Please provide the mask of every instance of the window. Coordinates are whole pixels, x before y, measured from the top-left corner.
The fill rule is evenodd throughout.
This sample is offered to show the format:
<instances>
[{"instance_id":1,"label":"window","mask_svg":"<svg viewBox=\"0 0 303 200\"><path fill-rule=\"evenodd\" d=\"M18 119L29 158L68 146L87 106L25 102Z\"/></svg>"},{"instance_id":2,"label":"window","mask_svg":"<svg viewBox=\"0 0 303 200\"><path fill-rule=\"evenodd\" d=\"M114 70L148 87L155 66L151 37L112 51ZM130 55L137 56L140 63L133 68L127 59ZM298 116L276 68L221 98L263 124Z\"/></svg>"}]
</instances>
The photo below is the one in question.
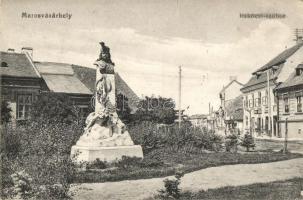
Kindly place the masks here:
<instances>
[{"instance_id":1,"label":"window","mask_svg":"<svg viewBox=\"0 0 303 200\"><path fill-rule=\"evenodd\" d=\"M5 62L1 62L1 67L8 67L8 64Z\"/></svg>"},{"instance_id":2,"label":"window","mask_svg":"<svg viewBox=\"0 0 303 200\"><path fill-rule=\"evenodd\" d=\"M296 94L297 106L297 112L302 112L302 96L299 92L299 94Z\"/></svg>"},{"instance_id":3,"label":"window","mask_svg":"<svg viewBox=\"0 0 303 200\"><path fill-rule=\"evenodd\" d=\"M28 119L31 105L32 105L32 95L30 94L22 94L17 96L17 119Z\"/></svg>"},{"instance_id":4,"label":"window","mask_svg":"<svg viewBox=\"0 0 303 200\"><path fill-rule=\"evenodd\" d=\"M262 104L265 106L269 105L268 104L268 100L267 96L263 96L265 97L262 97Z\"/></svg>"},{"instance_id":5,"label":"window","mask_svg":"<svg viewBox=\"0 0 303 200\"><path fill-rule=\"evenodd\" d=\"M258 104L260 107L261 103L261 92L258 92Z\"/></svg>"},{"instance_id":6,"label":"window","mask_svg":"<svg viewBox=\"0 0 303 200\"><path fill-rule=\"evenodd\" d=\"M252 108L253 106L253 99L250 99L249 102L249 107Z\"/></svg>"},{"instance_id":7,"label":"window","mask_svg":"<svg viewBox=\"0 0 303 200\"><path fill-rule=\"evenodd\" d=\"M261 105L261 92L258 92L258 98L255 99L255 106L258 107Z\"/></svg>"},{"instance_id":8,"label":"window","mask_svg":"<svg viewBox=\"0 0 303 200\"><path fill-rule=\"evenodd\" d=\"M283 95L284 107L284 111L285 113L289 113L289 100L288 95Z\"/></svg>"}]
</instances>

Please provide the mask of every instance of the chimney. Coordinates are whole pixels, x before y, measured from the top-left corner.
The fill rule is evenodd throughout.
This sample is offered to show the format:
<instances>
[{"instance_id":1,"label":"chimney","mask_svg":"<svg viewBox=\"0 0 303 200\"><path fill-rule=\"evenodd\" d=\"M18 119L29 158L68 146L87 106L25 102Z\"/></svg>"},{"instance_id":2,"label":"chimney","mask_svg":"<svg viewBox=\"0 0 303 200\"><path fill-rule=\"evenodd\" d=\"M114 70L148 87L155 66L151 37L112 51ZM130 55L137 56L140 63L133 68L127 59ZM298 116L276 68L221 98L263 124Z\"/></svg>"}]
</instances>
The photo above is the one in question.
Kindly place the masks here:
<instances>
[{"instance_id":1,"label":"chimney","mask_svg":"<svg viewBox=\"0 0 303 200\"><path fill-rule=\"evenodd\" d=\"M31 58L33 61L33 48L31 47L22 47L21 52L21 53L28 54Z\"/></svg>"},{"instance_id":2,"label":"chimney","mask_svg":"<svg viewBox=\"0 0 303 200\"><path fill-rule=\"evenodd\" d=\"M7 52L10 53L14 53L15 51L15 49L9 48L8 48Z\"/></svg>"},{"instance_id":3,"label":"chimney","mask_svg":"<svg viewBox=\"0 0 303 200\"><path fill-rule=\"evenodd\" d=\"M236 80L237 80L237 76L230 76L229 78L230 82Z\"/></svg>"}]
</instances>

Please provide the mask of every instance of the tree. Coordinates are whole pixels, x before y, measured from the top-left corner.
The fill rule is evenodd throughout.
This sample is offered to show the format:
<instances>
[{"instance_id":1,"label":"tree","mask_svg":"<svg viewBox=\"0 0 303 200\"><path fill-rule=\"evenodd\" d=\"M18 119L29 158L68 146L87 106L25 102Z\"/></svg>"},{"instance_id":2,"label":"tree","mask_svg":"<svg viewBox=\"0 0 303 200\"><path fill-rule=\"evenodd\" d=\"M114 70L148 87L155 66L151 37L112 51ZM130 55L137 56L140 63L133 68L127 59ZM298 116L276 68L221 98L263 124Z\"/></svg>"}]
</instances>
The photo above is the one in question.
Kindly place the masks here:
<instances>
[{"instance_id":1,"label":"tree","mask_svg":"<svg viewBox=\"0 0 303 200\"><path fill-rule=\"evenodd\" d=\"M120 119L124 122L129 122L131 116L130 112L131 112L128 102L128 98L122 94L118 93L116 97L116 101L117 113Z\"/></svg>"},{"instance_id":2,"label":"tree","mask_svg":"<svg viewBox=\"0 0 303 200\"><path fill-rule=\"evenodd\" d=\"M1 124L7 123L11 120L12 116L11 115L12 109L10 107L8 102L4 100L5 101L1 101Z\"/></svg>"},{"instance_id":3,"label":"tree","mask_svg":"<svg viewBox=\"0 0 303 200\"><path fill-rule=\"evenodd\" d=\"M159 123L170 124L174 123L175 119L177 118L175 114L175 105L174 101L170 98L166 98L160 97L157 98L153 97L145 97L145 99L141 100L141 101L138 106L138 109L134 115L134 119L137 121L151 121Z\"/></svg>"},{"instance_id":4,"label":"tree","mask_svg":"<svg viewBox=\"0 0 303 200\"><path fill-rule=\"evenodd\" d=\"M30 117L32 121L40 121L42 120L46 122L54 122L67 123L69 124L80 119L79 113L77 107L73 105L73 103L68 95L49 92L46 93L43 93L39 95L37 100L33 103L30 114Z\"/></svg>"}]
</instances>

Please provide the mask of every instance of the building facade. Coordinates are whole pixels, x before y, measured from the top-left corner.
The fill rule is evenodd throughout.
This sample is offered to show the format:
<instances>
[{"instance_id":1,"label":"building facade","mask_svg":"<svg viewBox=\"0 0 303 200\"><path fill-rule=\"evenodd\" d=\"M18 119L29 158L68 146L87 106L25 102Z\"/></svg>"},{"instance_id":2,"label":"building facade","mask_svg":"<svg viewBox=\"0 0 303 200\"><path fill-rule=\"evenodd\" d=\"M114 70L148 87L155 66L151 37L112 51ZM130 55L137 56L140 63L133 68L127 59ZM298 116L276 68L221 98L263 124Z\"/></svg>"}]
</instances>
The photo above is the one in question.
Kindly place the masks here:
<instances>
[{"instance_id":1,"label":"building facade","mask_svg":"<svg viewBox=\"0 0 303 200\"><path fill-rule=\"evenodd\" d=\"M242 94L240 90L243 86L243 84L238 81L237 81L235 77L230 77L230 83L223 87L224 88L220 91L219 95L222 109L225 110L225 108L229 101L236 99L236 98Z\"/></svg>"},{"instance_id":2,"label":"building facade","mask_svg":"<svg viewBox=\"0 0 303 200\"><path fill-rule=\"evenodd\" d=\"M279 114L278 129L282 137L285 137L286 131L287 126L287 134L289 138L294 138L303 139L303 104L302 106L303 100L303 62L297 66L295 70L286 81L277 87L276 92L278 100L278 112Z\"/></svg>"},{"instance_id":3,"label":"building facade","mask_svg":"<svg viewBox=\"0 0 303 200\"><path fill-rule=\"evenodd\" d=\"M218 133L226 135L226 134L231 133L237 132L238 133L242 132L243 115L242 114L243 110L241 102L242 102L241 97L242 93L240 90L243 86L243 84L237 81L235 77L230 77L230 83L221 90L219 94L221 104L219 110L217 111L217 115L216 122Z\"/></svg>"},{"instance_id":4,"label":"building facade","mask_svg":"<svg viewBox=\"0 0 303 200\"><path fill-rule=\"evenodd\" d=\"M64 63L48 62L37 62L33 61L33 48L22 48L21 53L16 53L12 48L6 52L0 52L0 58L1 66L0 70L1 76L1 82L0 86L1 94L1 100L7 101L12 111L12 120L13 124L23 121L28 119L32 104L42 92L50 92L67 94L75 106L79 108L81 113L85 113L94 102L91 102L94 100L93 96L95 91L96 69ZM125 100L133 113L136 109L136 106L140 99L120 76L117 72L115 75L116 93L119 96L123 95L123 100Z\"/></svg>"},{"instance_id":5,"label":"building facade","mask_svg":"<svg viewBox=\"0 0 303 200\"><path fill-rule=\"evenodd\" d=\"M31 58L28 53L15 53L12 49L7 52L0 52L1 64L0 72L1 76L1 88L0 86L1 94L1 99L8 101L9 105L12 110L12 115L13 119L18 120L25 120L29 115L30 109L33 102L37 97L41 91L42 79Z\"/></svg>"},{"instance_id":6,"label":"building facade","mask_svg":"<svg viewBox=\"0 0 303 200\"><path fill-rule=\"evenodd\" d=\"M298 64L302 62L303 54L303 42L298 41L298 43L292 47L285 50L262 67L252 73L252 77L250 79L241 90L243 93L243 108L244 112L243 116L244 124L244 131L252 134L255 136L259 136L266 135L270 137L282 137L278 124L278 115L279 115L277 107L278 103L278 98L276 97L275 90L281 83L285 82L288 77Z\"/></svg>"}]
</instances>

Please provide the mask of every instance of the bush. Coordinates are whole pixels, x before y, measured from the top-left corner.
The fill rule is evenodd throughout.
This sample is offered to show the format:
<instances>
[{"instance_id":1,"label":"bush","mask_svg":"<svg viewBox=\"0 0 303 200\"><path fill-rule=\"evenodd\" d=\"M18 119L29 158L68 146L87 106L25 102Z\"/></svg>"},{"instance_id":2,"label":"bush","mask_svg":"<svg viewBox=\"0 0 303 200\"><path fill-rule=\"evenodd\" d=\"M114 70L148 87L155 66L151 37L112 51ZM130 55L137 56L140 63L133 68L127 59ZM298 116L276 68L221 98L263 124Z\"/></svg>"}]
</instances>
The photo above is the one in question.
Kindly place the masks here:
<instances>
[{"instance_id":1,"label":"bush","mask_svg":"<svg viewBox=\"0 0 303 200\"><path fill-rule=\"evenodd\" d=\"M189 124L182 124L180 129L177 124L167 126L163 128L159 128L156 123L144 121L139 123L133 124L129 127L129 131L133 140L135 144L141 144L145 154L155 149L168 148L172 151L179 151L190 152L194 150L201 150L205 149L215 151L220 151L222 147L222 143L223 141L221 136L214 134L216 133L209 132L204 129L193 127Z\"/></svg>"},{"instance_id":2,"label":"bush","mask_svg":"<svg viewBox=\"0 0 303 200\"><path fill-rule=\"evenodd\" d=\"M231 134L227 136L226 135L225 142L225 148L227 152L237 152L238 138L239 137L235 134Z\"/></svg>"},{"instance_id":3,"label":"bush","mask_svg":"<svg viewBox=\"0 0 303 200\"><path fill-rule=\"evenodd\" d=\"M140 164L142 160L142 158L136 157L122 156L122 159L118 160L115 164L116 167L124 169L128 169L134 167L140 166Z\"/></svg>"},{"instance_id":4,"label":"bush","mask_svg":"<svg viewBox=\"0 0 303 200\"><path fill-rule=\"evenodd\" d=\"M149 121L153 122L166 124L170 124L174 123L175 119L177 119L177 117L175 113L175 102L170 98L157 97L159 98L153 97L147 97L146 95L145 99L141 100L138 104L138 110L132 115L132 119L139 122L144 121Z\"/></svg>"},{"instance_id":5,"label":"bush","mask_svg":"<svg viewBox=\"0 0 303 200\"><path fill-rule=\"evenodd\" d=\"M86 169L106 169L108 167L108 163L105 161L101 161L98 157L96 160L88 164L87 163Z\"/></svg>"},{"instance_id":6,"label":"bush","mask_svg":"<svg viewBox=\"0 0 303 200\"><path fill-rule=\"evenodd\" d=\"M20 171L25 171L32 180L30 193L34 199L43 199L44 196L47 199L57 199L68 198L68 192L70 183L72 182L75 171L75 167L70 158L70 151L71 147L78 139L82 133L82 127L77 124L51 123L47 120L43 121L33 121L22 126L17 127L14 131L9 129L3 132L6 144L1 149L2 157L1 157L4 168L2 166L2 178L6 181L2 182L2 187L8 189L14 185L13 181L9 176ZM11 150L17 146L18 147L13 151ZM16 139L17 142L12 142Z\"/></svg>"},{"instance_id":7,"label":"bush","mask_svg":"<svg viewBox=\"0 0 303 200\"><path fill-rule=\"evenodd\" d=\"M50 92L46 92L48 93L43 93L39 95L37 100L33 104L31 108L30 118L34 121L38 121L55 124L58 123L72 124L75 123L84 123L83 117L85 117L89 114L89 110L87 113L80 113L80 109L76 106L73 103L69 96L65 94L61 94Z\"/></svg>"},{"instance_id":8,"label":"bush","mask_svg":"<svg viewBox=\"0 0 303 200\"><path fill-rule=\"evenodd\" d=\"M246 133L243 138L240 144L241 146L245 147L247 152L251 149L249 148L254 148L255 146L254 140L252 136L253 135L251 135L248 133Z\"/></svg>"},{"instance_id":9,"label":"bush","mask_svg":"<svg viewBox=\"0 0 303 200\"><path fill-rule=\"evenodd\" d=\"M158 197L162 199L178 199L180 198L180 194L181 190L180 191L179 186L181 182L181 177L185 176L184 175L184 173L180 172L175 175L175 179L165 179L164 181L164 185L165 189L163 189L159 190L159 193Z\"/></svg>"}]
</instances>

